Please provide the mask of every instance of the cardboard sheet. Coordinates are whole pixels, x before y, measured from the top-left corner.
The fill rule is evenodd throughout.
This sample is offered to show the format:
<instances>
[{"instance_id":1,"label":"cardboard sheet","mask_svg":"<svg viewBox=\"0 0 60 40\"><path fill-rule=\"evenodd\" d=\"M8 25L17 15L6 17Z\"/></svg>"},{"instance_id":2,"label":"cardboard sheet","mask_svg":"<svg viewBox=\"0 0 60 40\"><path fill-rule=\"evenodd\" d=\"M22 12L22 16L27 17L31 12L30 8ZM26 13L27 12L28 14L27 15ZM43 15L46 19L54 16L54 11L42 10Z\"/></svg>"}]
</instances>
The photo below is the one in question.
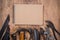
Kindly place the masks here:
<instances>
[{"instance_id":1,"label":"cardboard sheet","mask_svg":"<svg viewBox=\"0 0 60 40\"><path fill-rule=\"evenodd\" d=\"M43 23L43 5L35 4L14 4L14 24L26 24L30 25L28 24L33 25L42 25Z\"/></svg>"}]
</instances>

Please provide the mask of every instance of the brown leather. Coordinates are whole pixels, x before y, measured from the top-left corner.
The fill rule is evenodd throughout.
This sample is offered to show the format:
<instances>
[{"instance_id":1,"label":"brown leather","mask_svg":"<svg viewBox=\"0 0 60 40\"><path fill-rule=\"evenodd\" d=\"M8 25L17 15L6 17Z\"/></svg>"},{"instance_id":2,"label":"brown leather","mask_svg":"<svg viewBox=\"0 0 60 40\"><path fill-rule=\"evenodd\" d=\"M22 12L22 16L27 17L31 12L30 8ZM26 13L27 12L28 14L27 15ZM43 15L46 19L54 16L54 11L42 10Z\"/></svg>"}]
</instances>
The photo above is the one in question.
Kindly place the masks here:
<instances>
[{"instance_id":1,"label":"brown leather","mask_svg":"<svg viewBox=\"0 0 60 40\"><path fill-rule=\"evenodd\" d=\"M20 32L19 39L20 40L24 40L24 32Z\"/></svg>"}]
</instances>

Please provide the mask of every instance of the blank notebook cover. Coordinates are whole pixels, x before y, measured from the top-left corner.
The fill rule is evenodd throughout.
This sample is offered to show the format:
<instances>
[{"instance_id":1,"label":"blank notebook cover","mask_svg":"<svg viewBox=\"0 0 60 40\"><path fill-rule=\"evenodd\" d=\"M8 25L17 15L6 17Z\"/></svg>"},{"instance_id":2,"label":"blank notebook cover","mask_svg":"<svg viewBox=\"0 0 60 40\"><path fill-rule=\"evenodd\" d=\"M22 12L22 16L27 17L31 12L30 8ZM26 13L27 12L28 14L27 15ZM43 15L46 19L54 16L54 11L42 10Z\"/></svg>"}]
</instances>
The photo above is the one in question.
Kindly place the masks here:
<instances>
[{"instance_id":1,"label":"blank notebook cover","mask_svg":"<svg viewBox=\"0 0 60 40\"><path fill-rule=\"evenodd\" d=\"M42 25L43 23L43 5L35 4L14 4L14 24L24 24L37 25Z\"/></svg>"}]
</instances>

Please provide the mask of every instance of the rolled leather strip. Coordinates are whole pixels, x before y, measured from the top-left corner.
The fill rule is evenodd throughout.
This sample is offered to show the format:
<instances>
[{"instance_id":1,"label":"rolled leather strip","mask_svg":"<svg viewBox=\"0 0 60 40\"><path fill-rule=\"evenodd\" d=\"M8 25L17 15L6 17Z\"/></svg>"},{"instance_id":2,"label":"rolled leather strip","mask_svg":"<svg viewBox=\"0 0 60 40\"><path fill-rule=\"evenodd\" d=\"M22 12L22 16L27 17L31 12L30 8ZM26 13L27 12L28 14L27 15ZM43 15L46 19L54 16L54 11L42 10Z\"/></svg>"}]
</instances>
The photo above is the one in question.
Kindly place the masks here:
<instances>
[{"instance_id":1,"label":"rolled leather strip","mask_svg":"<svg viewBox=\"0 0 60 40\"><path fill-rule=\"evenodd\" d=\"M15 39L16 40L16 33L18 33L20 40L25 40L25 32L28 32L30 34L30 38L33 39L32 36L33 38L32 32L33 34L33 30L31 28L27 29L23 28L18 29L15 33L11 34L13 39L14 40ZM22 35L21 32L24 32ZM24 36L24 37L23 38L23 36ZM21 39L22 38L24 39ZM30 39L29 38L29 40L30 40Z\"/></svg>"},{"instance_id":2,"label":"rolled leather strip","mask_svg":"<svg viewBox=\"0 0 60 40\"><path fill-rule=\"evenodd\" d=\"M34 40L40 40L39 33L37 29L34 29Z\"/></svg>"},{"instance_id":3,"label":"rolled leather strip","mask_svg":"<svg viewBox=\"0 0 60 40\"><path fill-rule=\"evenodd\" d=\"M20 40L24 40L24 36L25 38L24 33L25 32L20 32L19 39Z\"/></svg>"},{"instance_id":4,"label":"rolled leather strip","mask_svg":"<svg viewBox=\"0 0 60 40\"><path fill-rule=\"evenodd\" d=\"M17 40L16 34L12 34L12 36L11 34L12 40Z\"/></svg>"},{"instance_id":5,"label":"rolled leather strip","mask_svg":"<svg viewBox=\"0 0 60 40\"><path fill-rule=\"evenodd\" d=\"M39 31L40 35L40 40L41 40L41 35L43 38L43 40L45 40L44 32L45 32L43 28L40 28L40 33Z\"/></svg>"}]
</instances>

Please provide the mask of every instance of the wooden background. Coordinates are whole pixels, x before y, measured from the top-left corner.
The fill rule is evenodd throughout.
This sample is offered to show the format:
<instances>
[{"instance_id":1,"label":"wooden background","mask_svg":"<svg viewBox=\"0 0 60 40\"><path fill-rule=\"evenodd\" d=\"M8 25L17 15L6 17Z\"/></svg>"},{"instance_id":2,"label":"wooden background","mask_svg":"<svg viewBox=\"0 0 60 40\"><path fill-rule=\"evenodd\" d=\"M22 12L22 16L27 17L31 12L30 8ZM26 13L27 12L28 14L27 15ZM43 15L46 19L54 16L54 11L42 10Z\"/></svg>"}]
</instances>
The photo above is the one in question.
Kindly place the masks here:
<instances>
[{"instance_id":1,"label":"wooden background","mask_svg":"<svg viewBox=\"0 0 60 40\"><path fill-rule=\"evenodd\" d=\"M45 20L51 20L54 24L56 29L60 32L59 30L60 28L60 1L58 0L29 0L31 1L25 0L0 0L0 29L8 13L9 15L10 13L10 24L9 22L10 28L10 32L11 34L15 32L17 29L21 27L27 28L31 27L32 28L36 27L35 28L39 29L39 27L40 27L44 28L45 26ZM26 4L43 4L44 8L44 24L41 26L36 25L38 26L30 26L26 25L22 26L19 25L17 26L13 24L13 6L15 3ZM58 40L60 40L59 37L60 36L56 34L58 38Z\"/></svg>"}]
</instances>

